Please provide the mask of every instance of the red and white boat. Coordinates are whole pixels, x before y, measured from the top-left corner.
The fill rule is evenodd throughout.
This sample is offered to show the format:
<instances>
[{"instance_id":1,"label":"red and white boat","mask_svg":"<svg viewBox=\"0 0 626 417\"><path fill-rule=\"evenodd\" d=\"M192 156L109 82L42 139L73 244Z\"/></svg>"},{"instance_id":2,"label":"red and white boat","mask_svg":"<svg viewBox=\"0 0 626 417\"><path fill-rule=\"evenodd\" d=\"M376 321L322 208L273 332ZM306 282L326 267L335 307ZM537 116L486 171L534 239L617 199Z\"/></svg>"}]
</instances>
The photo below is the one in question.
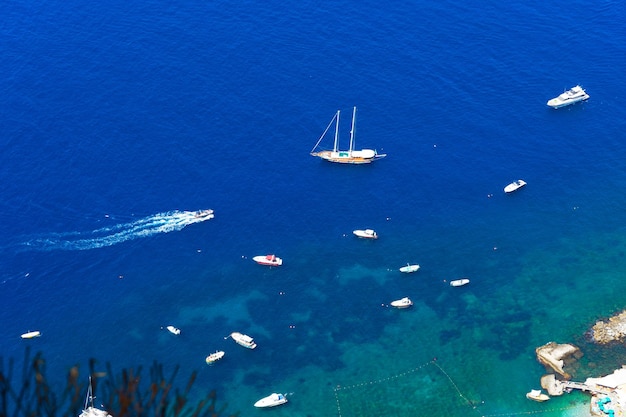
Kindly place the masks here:
<instances>
[{"instance_id":1,"label":"red and white boat","mask_svg":"<svg viewBox=\"0 0 626 417\"><path fill-rule=\"evenodd\" d=\"M273 254L269 254L264 256L262 255L256 256L252 258L254 261L261 265L274 266L278 266L282 265L282 259Z\"/></svg>"}]
</instances>

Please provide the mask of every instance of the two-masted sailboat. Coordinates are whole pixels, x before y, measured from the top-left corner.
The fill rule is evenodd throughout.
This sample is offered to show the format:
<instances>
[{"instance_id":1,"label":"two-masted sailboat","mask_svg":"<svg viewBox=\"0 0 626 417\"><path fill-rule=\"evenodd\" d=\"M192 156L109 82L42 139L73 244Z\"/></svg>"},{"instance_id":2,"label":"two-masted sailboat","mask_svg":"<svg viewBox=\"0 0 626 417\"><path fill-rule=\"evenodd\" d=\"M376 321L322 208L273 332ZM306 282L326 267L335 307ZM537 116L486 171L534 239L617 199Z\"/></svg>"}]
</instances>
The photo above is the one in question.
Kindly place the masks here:
<instances>
[{"instance_id":1,"label":"two-masted sailboat","mask_svg":"<svg viewBox=\"0 0 626 417\"><path fill-rule=\"evenodd\" d=\"M350 132L350 145L348 150L339 150L338 146L339 130L339 125L340 111L338 110L332 119L310 154L330 162L349 164L366 164L382 158L387 154L378 154L376 150L368 149L354 150L356 126L356 106L353 110L351 131ZM334 122L335 124L335 133L333 150L327 150L315 151Z\"/></svg>"}]
</instances>

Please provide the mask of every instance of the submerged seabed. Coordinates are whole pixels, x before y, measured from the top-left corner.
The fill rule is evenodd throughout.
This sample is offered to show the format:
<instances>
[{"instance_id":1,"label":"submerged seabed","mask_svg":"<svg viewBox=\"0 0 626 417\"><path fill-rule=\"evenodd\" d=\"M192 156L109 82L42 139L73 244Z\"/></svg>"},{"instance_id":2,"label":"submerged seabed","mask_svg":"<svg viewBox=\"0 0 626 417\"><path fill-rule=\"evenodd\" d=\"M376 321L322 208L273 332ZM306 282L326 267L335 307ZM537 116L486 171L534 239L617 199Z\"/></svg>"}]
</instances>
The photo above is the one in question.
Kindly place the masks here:
<instances>
[{"instance_id":1,"label":"submerged seabed","mask_svg":"<svg viewBox=\"0 0 626 417\"><path fill-rule=\"evenodd\" d=\"M575 343L584 351L575 378L608 374L626 361L624 348L589 346L583 335L594 322L624 308L626 249L625 145L626 115L618 93L625 90L622 2L569 2L567 8L534 0L518 4L489 2L476 6L445 2L380 5L373 1L321 3L205 2L165 5L155 2L64 2L27 2L4 11L0 88L5 105L0 117L3 133L0 172L3 185L0 264L2 356L20 358L26 345L44 353L49 371L63 385L66 370L93 357L118 369L163 362L168 372L180 365L179 384L195 369L199 372L193 394L199 398L214 387L229 411L252 417L266 413L251 404L272 392L286 393L291 402L270 412L277 416L494 416L529 414L548 416L584 416L588 398L576 392L539 405L524 398L545 372L535 359L534 348L550 341ZM389 155L372 166L346 167L322 163L307 154L338 107L347 115L354 104L359 108L357 147L372 147ZM588 90L590 101L554 111L545 101L578 83ZM235 330L254 336L259 348L249 351L224 338ZM274 252L285 260L281 268L265 268L253 263L251 257ZM356 239L351 230L372 227L381 237L375 242ZM512 195L504 195L503 186L522 177L529 185ZM389 302L407 296L415 303L410 310L392 310ZM213 208L216 218L199 222L192 211ZM210 367L203 359L217 349L227 355ZM28 330L41 330L41 338L24 341L18 336ZM410 276L397 271L408 262L422 267ZM451 288L449 280L470 277L468 286ZM183 330L177 337L164 329L169 324ZM347 122L340 138L349 138Z\"/></svg>"}]
</instances>

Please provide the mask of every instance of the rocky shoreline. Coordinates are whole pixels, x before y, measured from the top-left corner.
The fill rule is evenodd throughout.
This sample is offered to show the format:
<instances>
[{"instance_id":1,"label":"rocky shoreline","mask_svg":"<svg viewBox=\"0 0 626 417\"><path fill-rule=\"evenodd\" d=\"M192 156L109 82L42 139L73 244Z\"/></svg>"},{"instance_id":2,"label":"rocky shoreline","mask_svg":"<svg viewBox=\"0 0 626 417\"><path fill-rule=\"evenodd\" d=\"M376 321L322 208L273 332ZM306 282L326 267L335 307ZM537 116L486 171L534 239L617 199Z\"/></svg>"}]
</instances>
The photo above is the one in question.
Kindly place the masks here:
<instances>
[{"instance_id":1,"label":"rocky shoreline","mask_svg":"<svg viewBox=\"0 0 626 417\"><path fill-rule=\"evenodd\" d=\"M588 337L595 343L603 345L613 342L622 342L626 337L626 310L611 317L606 321L598 321L587 333Z\"/></svg>"},{"instance_id":2,"label":"rocky shoreline","mask_svg":"<svg viewBox=\"0 0 626 417\"><path fill-rule=\"evenodd\" d=\"M547 391L549 396L559 396L574 389L582 390L591 394L590 407L590 414L594 416L626 416L626 365L612 374L596 378L588 378L583 382L571 381L575 363L584 355L579 348L571 344L561 344L550 342L536 349L537 360L546 368L547 374L542 376L540 381L541 387ZM601 345L605 345L614 342L624 342L626 338L626 309L606 320L597 321L585 334L591 342ZM535 395L541 391L537 390L527 394L527 398L537 401L546 401L550 397Z\"/></svg>"}]
</instances>

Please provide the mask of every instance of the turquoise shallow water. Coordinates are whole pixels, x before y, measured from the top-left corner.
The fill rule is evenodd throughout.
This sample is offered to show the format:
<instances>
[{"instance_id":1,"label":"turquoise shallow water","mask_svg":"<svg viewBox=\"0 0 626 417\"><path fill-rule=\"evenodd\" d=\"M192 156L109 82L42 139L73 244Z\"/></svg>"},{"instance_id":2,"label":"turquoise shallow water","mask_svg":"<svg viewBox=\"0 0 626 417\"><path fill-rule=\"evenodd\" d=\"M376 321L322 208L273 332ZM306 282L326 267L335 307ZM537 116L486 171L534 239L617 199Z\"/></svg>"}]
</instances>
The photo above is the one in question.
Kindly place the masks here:
<instances>
[{"instance_id":1,"label":"turquoise shallow water","mask_svg":"<svg viewBox=\"0 0 626 417\"><path fill-rule=\"evenodd\" d=\"M181 365L180 382L195 369L199 372L193 396L214 388L229 410L252 416L265 414L251 405L273 391L288 393L290 403L271 412L280 416L520 415L575 416L585 409L586 395L575 393L540 404L529 402L524 393L538 386L542 371L533 349L550 341L575 343L585 352L575 378L607 374L625 362L621 347L600 348L587 344L584 334L595 321L624 309L624 253L625 115L619 94L625 88L624 11L621 3L551 5L540 2L505 4L401 3L384 7L374 2L298 3L223 2L174 4L107 2L90 5L68 2L5 5L0 86L5 105L0 113L3 130L0 176L3 184L1 242L1 356L21 358L25 344L45 354L50 372L61 384L68 367L95 357L118 368L164 362L167 371ZM372 166L350 167L325 164L307 154L338 107L347 115L354 104L359 107L357 143L389 154ZM580 82L591 96L588 102L555 111L544 105L549 98ZM260 347L250 352L223 338L234 330L253 335ZM281 268L262 268L251 261L252 256L274 252L286 261ZM374 242L355 239L352 229L373 227L381 238ZM198 223L187 211L214 208L216 219ZM413 309L391 310L390 301L406 296L414 301ZM227 351L224 359L209 368L203 359L218 348ZM511 196L501 188L522 177L529 185ZM408 262L422 265L419 272L406 276L396 270ZM467 287L450 288L449 280L466 276L472 280ZM18 335L36 328L43 337L23 342ZM183 330L177 337L162 329L170 323Z\"/></svg>"}]
</instances>

